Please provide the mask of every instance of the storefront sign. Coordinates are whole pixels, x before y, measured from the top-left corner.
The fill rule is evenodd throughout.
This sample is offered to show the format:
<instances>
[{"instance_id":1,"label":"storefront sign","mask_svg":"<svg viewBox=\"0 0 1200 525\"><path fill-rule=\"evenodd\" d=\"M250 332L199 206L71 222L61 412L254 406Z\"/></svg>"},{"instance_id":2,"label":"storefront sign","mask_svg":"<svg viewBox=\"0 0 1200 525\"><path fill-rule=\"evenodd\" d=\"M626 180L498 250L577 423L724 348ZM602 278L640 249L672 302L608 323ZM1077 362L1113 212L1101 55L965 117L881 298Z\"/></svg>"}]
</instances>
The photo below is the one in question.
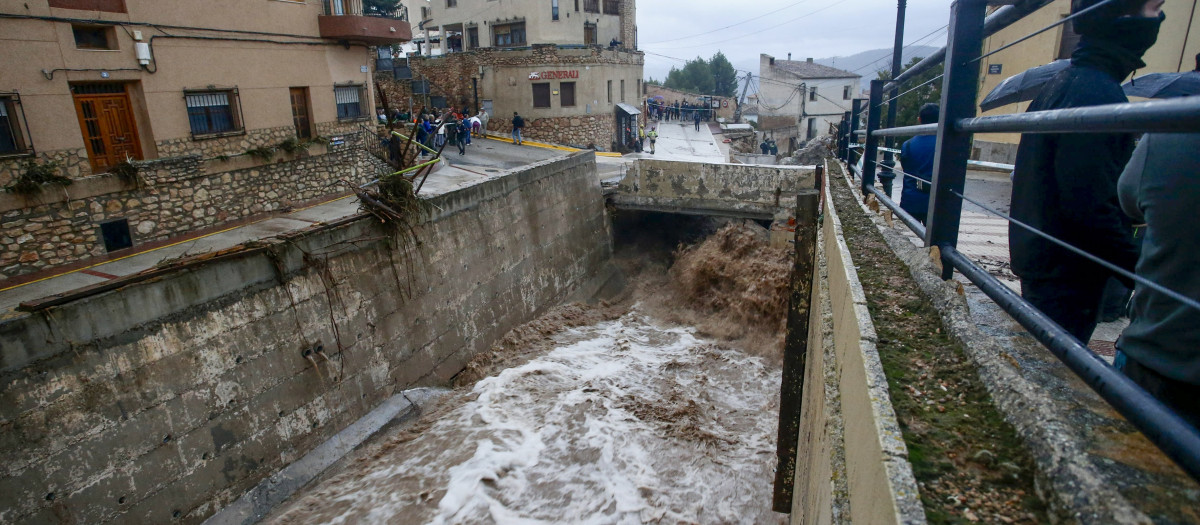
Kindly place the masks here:
<instances>
[{"instance_id":1,"label":"storefront sign","mask_svg":"<svg viewBox=\"0 0 1200 525\"><path fill-rule=\"evenodd\" d=\"M579 78L579 70L559 70L557 71L552 71L532 72L529 76L529 80L542 80L565 79L575 79Z\"/></svg>"},{"instance_id":2,"label":"storefront sign","mask_svg":"<svg viewBox=\"0 0 1200 525\"><path fill-rule=\"evenodd\" d=\"M1001 74L1002 70L1002 64L988 64L988 74Z\"/></svg>"}]
</instances>

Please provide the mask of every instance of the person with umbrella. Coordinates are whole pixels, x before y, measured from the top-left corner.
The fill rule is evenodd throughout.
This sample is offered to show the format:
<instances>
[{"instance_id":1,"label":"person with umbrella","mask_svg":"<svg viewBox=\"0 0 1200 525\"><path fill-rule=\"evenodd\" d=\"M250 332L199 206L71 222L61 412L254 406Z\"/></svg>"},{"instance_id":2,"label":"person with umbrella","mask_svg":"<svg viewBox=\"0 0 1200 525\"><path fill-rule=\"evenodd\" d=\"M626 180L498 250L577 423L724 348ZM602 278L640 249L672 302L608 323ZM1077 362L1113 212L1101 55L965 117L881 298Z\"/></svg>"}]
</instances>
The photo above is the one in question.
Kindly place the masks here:
<instances>
[{"instance_id":1,"label":"person with umbrella","mask_svg":"<svg viewBox=\"0 0 1200 525\"><path fill-rule=\"evenodd\" d=\"M1011 216L1021 222L1131 271L1137 259L1130 219L1119 209L1116 190L1118 176L1133 152L1133 135L1123 133L1024 134L1018 147L1012 194ZM1028 107L1030 112L1128 102L1119 83L1134 70L1145 66L1140 57L1155 43L1162 20L1162 0L1117 0L1103 5L1072 21L1082 40L1073 52L1070 65L1054 76ZM1009 228L1012 269L1020 279L1023 297L1086 345L1097 324L1102 293L1110 272L1013 223ZM1073 13L1101 4L1102 0L1074 0Z\"/></svg>"}]
</instances>

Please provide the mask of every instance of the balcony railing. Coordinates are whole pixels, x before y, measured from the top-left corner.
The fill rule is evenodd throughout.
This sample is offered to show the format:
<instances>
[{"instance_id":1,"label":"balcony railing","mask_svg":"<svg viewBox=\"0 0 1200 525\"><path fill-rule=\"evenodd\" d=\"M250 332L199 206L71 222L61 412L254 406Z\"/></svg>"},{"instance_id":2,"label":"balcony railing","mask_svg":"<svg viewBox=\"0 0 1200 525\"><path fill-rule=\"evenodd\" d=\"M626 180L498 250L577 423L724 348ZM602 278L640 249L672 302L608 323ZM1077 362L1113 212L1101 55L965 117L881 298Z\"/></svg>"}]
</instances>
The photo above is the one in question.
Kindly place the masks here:
<instances>
[{"instance_id":1,"label":"balcony railing","mask_svg":"<svg viewBox=\"0 0 1200 525\"><path fill-rule=\"evenodd\" d=\"M407 7L403 5L397 5L394 9L365 8L360 4L344 0L323 0L323 9L322 14L326 16L363 16L377 18L382 18L407 21L409 20Z\"/></svg>"},{"instance_id":2,"label":"balcony railing","mask_svg":"<svg viewBox=\"0 0 1200 525\"><path fill-rule=\"evenodd\" d=\"M387 45L411 41L411 28L408 22L407 9L403 6L388 10L368 9L364 13L361 2L350 0L323 0L323 11L318 21L321 37L346 41L363 42L372 45Z\"/></svg>"}]
</instances>

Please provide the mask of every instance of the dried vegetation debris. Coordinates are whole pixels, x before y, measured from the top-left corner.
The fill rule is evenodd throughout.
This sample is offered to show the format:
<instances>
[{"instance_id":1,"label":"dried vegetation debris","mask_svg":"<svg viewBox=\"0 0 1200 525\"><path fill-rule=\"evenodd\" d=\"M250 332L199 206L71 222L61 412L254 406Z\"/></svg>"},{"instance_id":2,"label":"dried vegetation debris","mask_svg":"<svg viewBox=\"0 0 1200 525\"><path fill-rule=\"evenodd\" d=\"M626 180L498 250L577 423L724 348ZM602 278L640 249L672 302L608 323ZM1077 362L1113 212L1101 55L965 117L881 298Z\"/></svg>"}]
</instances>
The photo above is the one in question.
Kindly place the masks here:
<instances>
[{"instance_id":1,"label":"dried vegetation debris","mask_svg":"<svg viewBox=\"0 0 1200 525\"><path fill-rule=\"evenodd\" d=\"M903 263L895 257L875 226L862 211L849 187L838 177L831 177L831 187L842 221L844 233L865 292L878 337L879 354L888 379L890 396L905 438L929 523L1047 523L1045 504L1035 493L1033 461L1013 429L1001 416L960 345L942 330L939 314L919 290Z\"/></svg>"}]
</instances>

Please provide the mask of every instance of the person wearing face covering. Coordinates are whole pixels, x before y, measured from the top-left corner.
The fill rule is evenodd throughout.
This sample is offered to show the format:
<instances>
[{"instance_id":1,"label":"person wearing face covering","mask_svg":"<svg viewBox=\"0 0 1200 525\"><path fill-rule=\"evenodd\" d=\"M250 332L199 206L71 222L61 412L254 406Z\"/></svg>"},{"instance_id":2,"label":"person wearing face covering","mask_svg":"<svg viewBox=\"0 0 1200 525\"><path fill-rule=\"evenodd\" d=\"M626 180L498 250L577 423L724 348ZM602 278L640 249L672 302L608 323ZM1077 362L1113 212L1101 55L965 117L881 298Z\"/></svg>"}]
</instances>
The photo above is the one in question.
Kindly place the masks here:
<instances>
[{"instance_id":1,"label":"person wearing face covering","mask_svg":"<svg viewBox=\"0 0 1200 525\"><path fill-rule=\"evenodd\" d=\"M1018 220L1132 272L1138 257L1133 240L1131 220L1122 212L1117 195L1117 181L1134 148L1134 136L1126 133L1023 134L1016 156L1010 214ZM1056 75L1030 104L1028 112L1128 102L1120 83L1135 70L1145 66L1140 57L1154 44L1164 16L1161 10L1163 0L1115 0L1071 22L1081 38L1071 57L1071 65ZM1023 297L1086 345L1097 323L1103 289L1111 272L1012 223L1009 227L1010 251L1013 271L1020 279ZM1102 0L1073 0L1073 13L1100 4Z\"/></svg>"}]
</instances>

